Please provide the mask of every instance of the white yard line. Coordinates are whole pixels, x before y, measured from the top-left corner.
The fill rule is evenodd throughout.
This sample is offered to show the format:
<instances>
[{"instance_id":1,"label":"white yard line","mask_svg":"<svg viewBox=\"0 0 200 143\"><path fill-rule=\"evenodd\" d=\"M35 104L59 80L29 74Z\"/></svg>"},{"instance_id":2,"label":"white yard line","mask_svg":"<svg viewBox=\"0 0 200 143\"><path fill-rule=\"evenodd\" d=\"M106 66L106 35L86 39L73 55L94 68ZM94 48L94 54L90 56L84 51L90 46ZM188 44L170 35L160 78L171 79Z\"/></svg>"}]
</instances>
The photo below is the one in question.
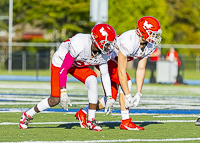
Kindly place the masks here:
<instances>
[{"instance_id":1,"label":"white yard line","mask_svg":"<svg viewBox=\"0 0 200 143\"><path fill-rule=\"evenodd\" d=\"M44 98L37 99L29 98L25 97L27 98L0 98L0 100L14 100L13 102L16 101L38 101L38 102L42 100ZM6 101L4 101L4 102L5 102Z\"/></svg>"},{"instance_id":2,"label":"white yard line","mask_svg":"<svg viewBox=\"0 0 200 143\"><path fill-rule=\"evenodd\" d=\"M0 105L34 105L38 103L39 102L0 102Z\"/></svg>"},{"instance_id":3,"label":"white yard line","mask_svg":"<svg viewBox=\"0 0 200 143\"><path fill-rule=\"evenodd\" d=\"M161 115L158 116L156 115L152 117L165 117L163 118L170 117L198 117L200 115L194 115L196 114L192 115Z\"/></svg>"},{"instance_id":4,"label":"white yard line","mask_svg":"<svg viewBox=\"0 0 200 143\"><path fill-rule=\"evenodd\" d=\"M34 105L38 103L39 102L0 102L0 105ZM87 102L72 102L73 105L80 104L78 105L82 104L85 105L89 103ZM33 99L33 101L34 101L34 100Z\"/></svg>"},{"instance_id":5,"label":"white yard line","mask_svg":"<svg viewBox=\"0 0 200 143\"><path fill-rule=\"evenodd\" d=\"M166 142L179 141L195 141L200 140L200 138L176 138L172 139L174 138L171 138L167 139L132 139L120 140L122 139L118 140L96 140L80 141L66 141L68 140L64 141L32 141L16 142L8 142L11 143L94 143L99 142L97 143L104 142L164 142L168 141ZM6 142L0 142L3 143L8 143Z\"/></svg>"}]
</instances>

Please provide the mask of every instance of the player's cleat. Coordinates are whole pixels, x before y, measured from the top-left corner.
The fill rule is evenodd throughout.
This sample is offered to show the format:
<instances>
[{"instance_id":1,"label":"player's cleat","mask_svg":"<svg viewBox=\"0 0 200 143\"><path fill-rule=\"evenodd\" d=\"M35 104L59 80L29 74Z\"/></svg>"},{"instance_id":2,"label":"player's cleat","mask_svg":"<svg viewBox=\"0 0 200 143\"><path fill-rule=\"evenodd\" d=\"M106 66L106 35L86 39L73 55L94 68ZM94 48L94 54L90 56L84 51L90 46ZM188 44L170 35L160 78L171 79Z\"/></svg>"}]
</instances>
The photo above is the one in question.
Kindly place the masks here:
<instances>
[{"instance_id":1,"label":"player's cleat","mask_svg":"<svg viewBox=\"0 0 200 143\"><path fill-rule=\"evenodd\" d=\"M80 122L81 129L82 128L87 128L87 123L86 125L87 118L87 114L84 113L82 109L80 109L75 115L75 116Z\"/></svg>"},{"instance_id":2,"label":"player's cleat","mask_svg":"<svg viewBox=\"0 0 200 143\"><path fill-rule=\"evenodd\" d=\"M93 117L92 121L89 121L88 119L87 124L88 129L90 129L96 131L102 131L102 128L97 124L95 119Z\"/></svg>"},{"instance_id":3,"label":"player's cleat","mask_svg":"<svg viewBox=\"0 0 200 143\"><path fill-rule=\"evenodd\" d=\"M131 121L133 119L131 118L125 120L124 121L123 119L120 125L120 129L127 130L144 130L144 128L136 125Z\"/></svg>"},{"instance_id":4,"label":"player's cleat","mask_svg":"<svg viewBox=\"0 0 200 143\"><path fill-rule=\"evenodd\" d=\"M34 119L30 117L32 116L27 115L26 112L23 112L20 120L19 127L22 129L27 129L28 128L28 124L30 120L32 120Z\"/></svg>"},{"instance_id":5,"label":"player's cleat","mask_svg":"<svg viewBox=\"0 0 200 143\"><path fill-rule=\"evenodd\" d=\"M195 124L196 126L200 126L200 118L198 118Z\"/></svg>"}]
</instances>

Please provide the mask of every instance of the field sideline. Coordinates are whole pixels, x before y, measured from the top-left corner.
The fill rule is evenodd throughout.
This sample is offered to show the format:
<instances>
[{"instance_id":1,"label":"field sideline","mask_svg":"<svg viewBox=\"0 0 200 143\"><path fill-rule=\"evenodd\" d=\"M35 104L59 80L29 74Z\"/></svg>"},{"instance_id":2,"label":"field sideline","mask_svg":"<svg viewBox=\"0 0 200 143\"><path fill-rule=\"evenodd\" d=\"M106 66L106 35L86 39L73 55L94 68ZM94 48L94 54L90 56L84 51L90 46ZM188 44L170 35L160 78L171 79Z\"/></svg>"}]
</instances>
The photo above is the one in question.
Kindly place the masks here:
<instances>
[{"instance_id":1,"label":"field sideline","mask_svg":"<svg viewBox=\"0 0 200 143\"><path fill-rule=\"evenodd\" d=\"M147 142L186 142L195 143L200 142L200 127L195 126L195 122L200 113L200 98L199 96L200 90L199 86L179 85L145 84L143 88L143 94L141 102L137 108L130 110L130 116L136 124L144 127L145 131L124 131L119 128L121 117L119 107L118 98L114 106L114 113L110 115L106 116L103 110L102 110L96 114L96 119L103 129L103 132L96 132L89 130L80 128L79 122L74 116L77 110L84 107L88 104L87 97L87 90L84 84L78 83L67 83L68 87L68 93L72 101L73 106L69 108L69 112L64 111L59 105L51 109L35 115L33 120L29 123L29 129L25 130L19 129L18 125L22 111L24 111L34 106L41 100L49 96L50 88L49 82L24 82L4 81L0 81L0 133L1 135L0 142L41 142L45 143L72 142L76 143L81 142L85 143L88 142ZM103 90L100 83L99 86L99 97L103 96ZM134 83L132 89L132 93L133 95L136 88Z\"/></svg>"}]
</instances>

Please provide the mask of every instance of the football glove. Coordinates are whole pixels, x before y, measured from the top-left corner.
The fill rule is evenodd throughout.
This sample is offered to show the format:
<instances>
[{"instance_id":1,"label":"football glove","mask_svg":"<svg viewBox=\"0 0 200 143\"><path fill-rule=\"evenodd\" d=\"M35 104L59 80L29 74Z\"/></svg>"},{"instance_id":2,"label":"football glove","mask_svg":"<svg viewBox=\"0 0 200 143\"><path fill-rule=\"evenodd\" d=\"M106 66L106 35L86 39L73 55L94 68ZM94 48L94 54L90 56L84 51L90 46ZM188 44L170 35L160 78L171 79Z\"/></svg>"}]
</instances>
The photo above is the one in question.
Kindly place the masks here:
<instances>
[{"instance_id":1,"label":"football glove","mask_svg":"<svg viewBox=\"0 0 200 143\"><path fill-rule=\"evenodd\" d=\"M131 95L132 94L127 94L129 95L125 95L125 107L128 108L133 106L134 104L133 103L133 99Z\"/></svg>"},{"instance_id":2,"label":"football glove","mask_svg":"<svg viewBox=\"0 0 200 143\"><path fill-rule=\"evenodd\" d=\"M142 94L139 92L137 92L133 98L133 108L137 107L140 101Z\"/></svg>"},{"instance_id":3,"label":"football glove","mask_svg":"<svg viewBox=\"0 0 200 143\"><path fill-rule=\"evenodd\" d=\"M64 109L68 111L68 105L69 103L71 107L72 106L70 98L68 97L66 89L61 89L60 103L60 106Z\"/></svg>"},{"instance_id":4,"label":"football glove","mask_svg":"<svg viewBox=\"0 0 200 143\"><path fill-rule=\"evenodd\" d=\"M106 106L105 104L105 109L106 115L110 115L108 114L112 113L114 102L115 104L115 100L110 96L108 96L107 99ZM108 110L108 111L107 112L107 110Z\"/></svg>"}]
</instances>

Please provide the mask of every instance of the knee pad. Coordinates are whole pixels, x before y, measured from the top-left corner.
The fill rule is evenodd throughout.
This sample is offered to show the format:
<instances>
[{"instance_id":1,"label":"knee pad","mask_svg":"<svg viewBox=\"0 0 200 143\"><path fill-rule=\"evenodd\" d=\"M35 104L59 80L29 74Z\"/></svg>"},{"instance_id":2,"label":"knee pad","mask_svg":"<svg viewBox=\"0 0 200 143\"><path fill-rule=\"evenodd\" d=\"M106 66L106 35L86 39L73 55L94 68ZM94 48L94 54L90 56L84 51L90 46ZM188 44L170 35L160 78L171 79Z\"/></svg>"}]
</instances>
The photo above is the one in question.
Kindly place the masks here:
<instances>
[{"instance_id":1,"label":"knee pad","mask_svg":"<svg viewBox=\"0 0 200 143\"><path fill-rule=\"evenodd\" d=\"M98 87L97 78L96 77L92 75L92 76L87 77L85 81L85 85L87 86L88 90L88 95L89 103L96 104L97 104L98 96Z\"/></svg>"}]
</instances>

